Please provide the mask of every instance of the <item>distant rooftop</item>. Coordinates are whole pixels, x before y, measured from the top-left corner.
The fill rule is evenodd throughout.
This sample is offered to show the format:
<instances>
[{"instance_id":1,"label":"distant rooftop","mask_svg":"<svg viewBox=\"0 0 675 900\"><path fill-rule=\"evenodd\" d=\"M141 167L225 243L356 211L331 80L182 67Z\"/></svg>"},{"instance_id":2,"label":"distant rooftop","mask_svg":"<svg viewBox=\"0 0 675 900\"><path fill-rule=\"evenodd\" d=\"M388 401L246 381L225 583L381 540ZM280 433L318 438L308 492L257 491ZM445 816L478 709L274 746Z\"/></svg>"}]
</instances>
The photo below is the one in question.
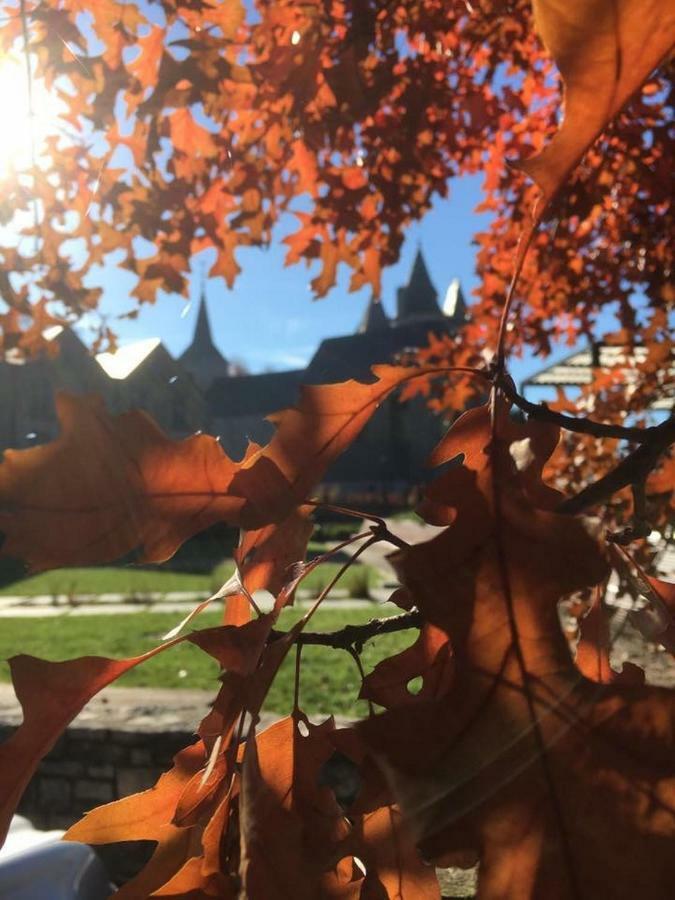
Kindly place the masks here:
<instances>
[{"instance_id":1,"label":"distant rooftop","mask_svg":"<svg viewBox=\"0 0 675 900\"><path fill-rule=\"evenodd\" d=\"M645 361L649 350L643 346L628 347L606 344L596 344L591 347L576 352L529 377L523 383L523 388L535 386L544 387L584 386L593 382L593 370L597 368L606 369L623 368L627 377L630 375L630 370ZM675 395L665 395L654 402L652 409L671 410L675 404ZM675 375L675 364L671 360L670 374Z\"/></svg>"},{"instance_id":2,"label":"distant rooftop","mask_svg":"<svg viewBox=\"0 0 675 900\"><path fill-rule=\"evenodd\" d=\"M104 352L96 355L97 361L109 377L118 380L122 380L128 377L161 343L160 338L149 338L118 347L114 352Z\"/></svg>"}]
</instances>

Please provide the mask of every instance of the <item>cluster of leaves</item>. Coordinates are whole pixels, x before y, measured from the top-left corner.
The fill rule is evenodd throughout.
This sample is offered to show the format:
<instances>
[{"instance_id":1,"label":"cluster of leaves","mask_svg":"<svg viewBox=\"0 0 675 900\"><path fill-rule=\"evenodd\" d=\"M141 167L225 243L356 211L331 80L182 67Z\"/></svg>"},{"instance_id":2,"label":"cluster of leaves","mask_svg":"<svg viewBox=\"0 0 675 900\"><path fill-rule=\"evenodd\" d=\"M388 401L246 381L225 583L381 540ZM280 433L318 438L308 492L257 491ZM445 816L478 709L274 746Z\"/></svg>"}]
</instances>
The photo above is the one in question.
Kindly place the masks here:
<instances>
[{"instance_id":1,"label":"cluster of leaves","mask_svg":"<svg viewBox=\"0 0 675 900\"><path fill-rule=\"evenodd\" d=\"M419 636L409 649L380 663L363 681L361 696L385 710L347 729L311 724L296 703L288 717L256 736L255 721L279 666L291 649L318 637L304 631L327 590L289 632L275 632L276 620L305 574L322 561L301 564L311 530L304 498L389 392L432 373L422 368L380 367L372 382L305 388L300 405L280 415L272 442L235 463L205 434L172 443L140 412L112 418L94 401L65 396L60 400L63 434L54 444L9 453L0 470L4 552L25 559L34 567L101 562L134 549L143 560L164 560L183 541L215 519L244 527L237 555L240 576L217 595L227 597L222 626L172 635L144 656L124 660L90 657L55 663L20 655L9 662L25 721L0 749L0 791L3 830L39 761L90 697L131 668L185 640L217 659L223 671L213 708L198 727L198 740L181 752L153 789L93 810L66 837L93 843L149 839L158 845L148 865L118 893L120 897L440 897L434 870L425 861L465 864L480 858L480 896L594 896L609 891L613 897L658 896L674 876L670 839L675 838L674 692L643 686L633 670L617 674L610 668L600 609L585 625L580 666L574 664L558 618L559 599L605 585L613 564L625 566L670 617L675 603L672 587L639 573L624 550L608 551L598 523L564 512L565 497L542 482L542 470L559 440L558 426L535 419L520 425L509 416L510 402L494 387L489 403L461 415L430 458L442 472L428 488L420 512L431 524L448 526L430 542L399 548L391 559L405 588L391 598L405 610L401 626L418 625ZM254 592L264 587L276 597L272 612L252 616ZM360 544L394 539L377 519ZM611 875L597 860L612 856ZM356 634L340 646L355 652Z\"/></svg>"},{"instance_id":2,"label":"cluster of leaves","mask_svg":"<svg viewBox=\"0 0 675 900\"><path fill-rule=\"evenodd\" d=\"M352 268L352 289L368 284L379 295L381 268L397 260L406 226L448 192L448 179L466 173L485 172L485 209L493 213L489 229L478 235L480 287L473 348L494 336L511 270L511 259L534 198L523 174L507 164L539 151L555 129L560 100L555 65L536 37L529 0L485 0L474 6L464 1L402 0L393 5L374 2L257 2L248 20L242 0L197 3L178 0L145 3L102 0L90 9L77 0L3 1L0 50L15 50L24 43L37 62L35 78L43 78L63 104L64 135L52 139L30 174L18 173L4 185L3 220L15 218L30 241L3 247L4 341L30 349L51 317L96 308L100 292L86 276L98 264L114 261L137 275L136 299L153 302L159 288L185 295L191 255L209 246L218 252L211 273L232 284L237 274L236 247L267 244L277 223L284 219L289 262L319 260L312 288L321 297L334 283L338 264ZM672 217L667 173L673 90L666 69L650 81L589 153L567 189L549 208L550 224L534 242L523 276L516 344L547 350L553 337L591 333L599 312L613 303L636 341L644 324L662 340L666 326L659 304L672 299ZM536 2L539 30L574 95L557 148L557 172L549 154L525 169L539 177L549 171L548 189L575 166L578 145L586 148L670 49L672 24L659 3L581 4L562 29L553 4ZM630 303L635 288L645 289L646 307L639 313ZM612 70L617 36L622 45L619 79ZM600 97L598 85L617 86ZM586 47L578 65L575 50Z\"/></svg>"},{"instance_id":3,"label":"cluster of leaves","mask_svg":"<svg viewBox=\"0 0 675 900\"><path fill-rule=\"evenodd\" d=\"M603 598L613 569L629 580L659 614L664 646L675 647L674 588L647 575L624 546L640 535L639 524L608 542L601 523L580 514L628 484L671 492L673 422L642 430L530 406L516 393L505 366L509 313L518 309L525 341L546 340L548 318L570 311L560 297L585 268L550 263L589 220L591 248L613 216L612 243L628 221L651 236L650 202L640 189L607 211L580 214L597 188L588 169L570 180L591 143L645 81L672 44L675 17L666 6L643 0L534 3L537 25L567 82L566 121L547 147L553 112L542 102L533 119L529 145L538 152L522 165L537 187L510 197L521 239L513 274L514 231L500 244L486 244L483 310L465 347L438 341L428 351L429 365L379 366L371 382L306 388L266 447L251 446L239 463L204 434L173 443L145 415L134 411L112 419L96 401L62 397L62 435L52 445L8 452L0 466L2 553L24 559L32 568L105 562L132 554L146 562L166 559L191 535L221 520L241 528L237 577L212 599L226 598L223 626L180 634L188 620L142 658L87 657L56 664L21 655L10 661L25 721L0 749L0 813L3 830L39 761L91 696L151 655L187 640L215 658L223 669L212 711L152 790L91 811L67 836L94 843L141 839L157 842L150 862L118 896L423 898L440 896L432 867L479 861L479 896L502 898L665 897L675 874L675 692L645 685L635 666L616 673L609 663ZM165 20L145 33L142 15L134 4L101 3L84 19L73 0L31 10L34 46L58 87L60 77L88 87L80 93L72 124L107 129L108 153L126 146L134 161L129 181L98 157L100 222L77 227L99 262L115 246L139 277L139 296L149 300L163 283L181 288L190 254L209 242L219 247L217 270L233 277L235 244L261 241L298 192L309 193L290 255L321 258L319 293L330 285L339 259L354 263L356 287L395 257L404 224L444 188L449 173L482 166L486 133L503 154L524 139L523 107L546 97L550 74L530 26L526 3L483 3L477 16L467 5L258 3L259 20L247 30L240 5L163 3ZM305 630L328 588L285 634L274 628L304 575L322 560L302 563L310 531L310 492L391 391L426 390L440 372L453 379L453 403L464 403L469 377L488 401L461 416L431 456L441 471L428 487L419 513L443 530L429 542L407 547L375 519L352 558L377 539L399 546L391 558L404 588L391 598L404 610L391 627L418 627L418 640L364 675L361 695L373 704L372 715L350 728L311 724L300 709L258 736L254 725L279 664L296 647L299 685L303 642L350 650L384 625L326 637ZM68 172L81 175L80 219L96 153L81 148L64 153L62 175L43 179L43 291L57 289L78 310L97 300L82 287L81 274L59 267L59 239L46 226L74 198ZM631 439L640 446L613 469L572 497L544 481L562 427L588 441ZM593 596L574 662L558 617L558 602L569 595ZM655 261L647 321L659 357L665 297ZM658 109L642 99L640 139L661 160ZM520 99L499 79L503 60L525 67ZM566 202L569 227L537 230L543 215ZM501 163L489 169L491 201L504 194ZM112 103L122 97L130 113L130 131L113 119ZM134 239L152 236L157 255L140 260ZM271 613L255 607L255 590L266 588L275 597ZM555 297L537 295L534 282L549 271ZM27 293L9 296L14 312L27 315ZM518 308L518 276L528 285L528 307ZM519 423L509 415L514 402L530 417ZM95 35L104 49L75 51Z\"/></svg>"}]
</instances>

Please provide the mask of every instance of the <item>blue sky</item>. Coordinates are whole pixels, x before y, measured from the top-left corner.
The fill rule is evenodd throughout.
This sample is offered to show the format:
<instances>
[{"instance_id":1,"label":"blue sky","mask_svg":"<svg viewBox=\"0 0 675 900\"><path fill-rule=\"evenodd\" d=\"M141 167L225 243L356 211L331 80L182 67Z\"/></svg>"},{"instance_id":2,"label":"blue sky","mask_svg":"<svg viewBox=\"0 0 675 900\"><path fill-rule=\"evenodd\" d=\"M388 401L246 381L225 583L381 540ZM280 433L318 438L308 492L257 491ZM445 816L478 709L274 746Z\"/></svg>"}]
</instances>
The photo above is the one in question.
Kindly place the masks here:
<instances>
[{"instance_id":1,"label":"blue sky","mask_svg":"<svg viewBox=\"0 0 675 900\"><path fill-rule=\"evenodd\" d=\"M285 232L281 229L273 245L267 250L243 248L236 252L242 271L231 291L220 278L206 281L206 295L215 342L225 357L243 362L253 372L303 367L324 338L355 331L369 299L370 289L348 293L349 272L344 268L339 274L338 283L322 300L313 300L309 284L317 269L300 264L284 268L285 245L280 242ZM487 223L487 217L473 212L480 198L480 176L453 180L448 200L439 200L423 220L410 226L399 262L383 273L383 303L389 315L394 313L396 288L407 282L418 246L422 248L431 276L442 300L449 282L458 276L468 301L475 285L473 234ZM196 318L202 273L208 270L210 257L208 251L194 262L190 305L179 296L161 295L155 306L143 306L137 319L114 324L121 343L151 337L160 337L173 355L181 354L190 341ZM129 292L134 280L121 270L106 270L103 311L115 315L130 308ZM518 381L542 367L541 359L514 360L512 370ZM569 351L566 347L557 357Z\"/></svg>"}]
</instances>

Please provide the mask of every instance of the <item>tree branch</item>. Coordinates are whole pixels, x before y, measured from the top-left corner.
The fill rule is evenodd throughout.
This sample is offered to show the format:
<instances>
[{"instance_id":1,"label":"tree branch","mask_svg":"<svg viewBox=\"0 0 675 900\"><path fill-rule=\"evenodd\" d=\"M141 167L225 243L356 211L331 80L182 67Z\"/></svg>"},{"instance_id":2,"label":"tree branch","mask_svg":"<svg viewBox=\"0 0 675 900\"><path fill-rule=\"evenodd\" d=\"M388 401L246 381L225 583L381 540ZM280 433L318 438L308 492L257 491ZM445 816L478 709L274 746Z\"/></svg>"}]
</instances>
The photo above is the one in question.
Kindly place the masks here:
<instances>
[{"instance_id":1,"label":"tree branch","mask_svg":"<svg viewBox=\"0 0 675 900\"><path fill-rule=\"evenodd\" d=\"M391 617L380 619L373 619L363 625L348 625L343 628L333 632L300 632L296 642L301 646L309 645L330 647L336 649L342 649L350 652L355 648L359 650L369 639L385 634L389 634L419 627L422 620L420 612L416 610ZM285 636L286 632L273 630L270 634L270 641L278 640Z\"/></svg>"},{"instance_id":2,"label":"tree branch","mask_svg":"<svg viewBox=\"0 0 675 900\"><path fill-rule=\"evenodd\" d=\"M630 485L638 485L644 481L661 456L675 440L675 417L671 416L668 420L651 429L652 437L648 443L644 443L621 461L617 467L573 497L565 501L557 508L558 512L576 514L607 499L613 494Z\"/></svg>"},{"instance_id":3,"label":"tree branch","mask_svg":"<svg viewBox=\"0 0 675 900\"><path fill-rule=\"evenodd\" d=\"M498 383L505 396L524 412L536 419L551 422L568 431L602 437L633 441L641 444L661 441L663 429L670 433L670 444L675 440L675 420L669 420L659 425L645 428L629 427L597 422L586 418L577 418L553 411L544 403L534 404L518 393L511 378L507 376L499 378Z\"/></svg>"}]
</instances>

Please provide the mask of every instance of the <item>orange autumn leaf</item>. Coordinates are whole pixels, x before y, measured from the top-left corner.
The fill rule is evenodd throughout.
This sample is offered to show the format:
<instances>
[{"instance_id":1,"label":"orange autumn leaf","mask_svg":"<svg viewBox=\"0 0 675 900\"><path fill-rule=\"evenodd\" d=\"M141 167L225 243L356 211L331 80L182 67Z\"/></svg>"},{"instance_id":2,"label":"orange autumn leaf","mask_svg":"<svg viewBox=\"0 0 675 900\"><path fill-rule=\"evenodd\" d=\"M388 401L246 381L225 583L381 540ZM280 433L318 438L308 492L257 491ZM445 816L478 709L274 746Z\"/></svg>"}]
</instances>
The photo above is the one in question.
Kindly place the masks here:
<instances>
[{"instance_id":1,"label":"orange autumn leaf","mask_svg":"<svg viewBox=\"0 0 675 900\"><path fill-rule=\"evenodd\" d=\"M440 900L440 892L437 878L433 867L424 862L415 848L400 810L394 806L385 806L363 815L359 825L360 837L359 852L366 869L366 876L360 896L361 900L377 900L385 897L389 900L406 900L411 897L417 900Z\"/></svg>"},{"instance_id":2,"label":"orange autumn leaf","mask_svg":"<svg viewBox=\"0 0 675 900\"><path fill-rule=\"evenodd\" d=\"M250 593L260 590L266 590L276 597L287 582L293 565L303 561L308 541L313 529L313 525L309 518L313 507L300 507L279 523L266 526L256 531L242 532L239 544L233 556L243 576L243 582Z\"/></svg>"},{"instance_id":3,"label":"orange autumn leaf","mask_svg":"<svg viewBox=\"0 0 675 900\"><path fill-rule=\"evenodd\" d=\"M319 771L334 749L327 738L334 726L330 720L319 727L309 724L304 717L290 717L282 720L247 742L243 766L241 807L242 851L241 873L243 893L250 897L263 897L274 900L291 896L300 900L327 897L359 898L362 877L355 865L337 865L349 852L350 828L331 791L319 785Z\"/></svg>"},{"instance_id":4,"label":"orange autumn leaf","mask_svg":"<svg viewBox=\"0 0 675 900\"><path fill-rule=\"evenodd\" d=\"M573 0L533 0L536 29L559 67L565 87L564 121L553 139L539 154L520 162L519 166L533 178L542 189L545 203L553 197L592 142L671 50L675 41L675 7L670 0Z\"/></svg>"},{"instance_id":5,"label":"orange autumn leaf","mask_svg":"<svg viewBox=\"0 0 675 900\"><path fill-rule=\"evenodd\" d=\"M62 435L53 443L23 451L8 451L0 468L1 526L6 535L4 554L24 559L33 569L111 561L135 551L141 561L159 561L170 557L185 539L216 521L235 521L244 499L225 496L235 468L215 439L200 434L177 442L169 440L144 412L131 412L112 418L96 398L79 398L63 394L56 399ZM195 481L195 471L202 471L202 485Z\"/></svg>"},{"instance_id":6,"label":"orange autumn leaf","mask_svg":"<svg viewBox=\"0 0 675 900\"><path fill-rule=\"evenodd\" d=\"M6 538L1 553L22 559L33 569L111 561L133 553L139 561L161 561L169 558L186 539L218 521L253 529L284 520L310 494L330 465L354 439L384 399L402 383L419 374L415 368L381 366L374 369L376 380L369 385L356 382L303 388L298 406L273 417L278 429L266 448L252 448L241 463L232 462L214 438L200 434L178 441L169 440L144 412L129 412L112 418L97 399L60 395L57 404L62 427L61 436L53 443L20 451L7 451L0 467L0 526Z\"/></svg>"},{"instance_id":7,"label":"orange autumn leaf","mask_svg":"<svg viewBox=\"0 0 675 900\"><path fill-rule=\"evenodd\" d=\"M269 417L277 429L269 445L254 456L235 474L231 489L249 498L242 516L242 524L259 521L263 515L276 522L282 510L289 509L289 497L305 498L321 478L332 460L337 458L353 441L383 401L399 386L411 380L428 374L430 369L400 366L377 365L372 367L373 381L365 384L352 380L340 384L302 387L297 406ZM268 476L277 483L272 491Z\"/></svg>"},{"instance_id":8,"label":"orange autumn leaf","mask_svg":"<svg viewBox=\"0 0 675 900\"><path fill-rule=\"evenodd\" d=\"M67 831L66 839L95 844L109 843L126 840L160 840L164 828L171 824L176 804L189 780L200 770L204 763L205 750L202 741L197 741L179 752L174 759L172 769L160 777L156 785L144 791L99 807L87 815Z\"/></svg>"},{"instance_id":9,"label":"orange autumn leaf","mask_svg":"<svg viewBox=\"0 0 675 900\"><path fill-rule=\"evenodd\" d=\"M579 624L579 636L575 656L575 663L580 672L589 679L601 683L612 683L620 679L625 683L644 684L644 672L636 666L626 662L620 672L613 670L610 661L611 643L608 612L605 607L600 593L597 591L591 606Z\"/></svg>"},{"instance_id":10,"label":"orange autumn leaf","mask_svg":"<svg viewBox=\"0 0 675 900\"><path fill-rule=\"evenodd\" d=\"M227 627L207 630L166 642L138 657L119 660L91 656L62 662L50 662L26 655L14 656L9 662L13 685L24 714L23 723L0 747L0 839L4 840L9 823L21 796L39 762L52 747L60 735L91 698L126 672L156 655L183 641L193 642L215 657L221 665L242 672L255 663L260 642L260 633L264 635L271 625L266 619L259 619L244 628Z\"/></svg>"},{"instance_id":11,"label":"orange autumn leaf","mask_svg":"<svg viewBox=\"0 0 675 900\"><path fill-rule=\"evenodd\" d=\"M581 896L662 897L675 872L670 846L675 833L675 770L672 733L675 699L671 691L619 684L597 685L585 680L574 665L558 618L557 601L572 592L604 581L608 571L601 545L583 521L536 505L549 495L533 486L546 458L512 452L518 429L497 414L497 426L485 447L486 462L478 471L459 467L448 470L430 490L436 502L457 510L451 526L430 541L396 552L394 559L402 581L413 594L421 615L451 634L456 671L446 695L394 708L356 726L382 769L425 856L441 861L461 859L471 852L480 859L478 893L487 900L507 897L568 898ZM601 864L610 858L611 872Z\"/></svg>"},{"instance_id":12,"label":"orange autumn leaf","mask_svg":"<svg viewBox=\"0 0 675 900\"><path fill-rule=\"evenodd\" d=\"M337 266L340 260L339 250L335 243L329 240L325 239L321 242L320 249L321 272L311 281L312 288L318 297L323 297L335 283L337 270Z\"/></svg>"},{"instance_id":13,"label":"orange autumn leaf","mask_svg":"<svg viewBox=\"0 0 675 900\"><path fill-rule=\"evenodd\" d=\"M367 179L366 174L362 168L358 166L353 166L343 170L341 173L341 180L345 187L351 190L358 190L364 187L367 183Z\"/></svg>"},{"instance_id":14,"label":"orange autumn leaf","mask_svg":"<svg viewBox=\"0 0 675 900\"><path fill-rule=\"evenodd\" d=\"M386 708L395 707L408 703L445 695L451 684L454 670L450 640L443 630L425 622L414 644L400 653L382 660L363 680L360 696ZM421 679L421 686L412 692L409 685L415 679Z\"/></svg>"},{"instance_id":15,"label":"orange autumn leaf","mask_svg":"<svg viewBox=\"0 0 675 900\"><path fill-rule=\"evenodd\" d=\"M210 157L216 153L216 145L213 134L197 122L189 108L185 107L177 110L170 115L169 122L171 138L174 148L191 157L197 156Z\"/></svg>"},{"instance_id":16,"label":"orange autumn leaf","mask_svg":"<svg viewBox=\"0 0 675 900\"><path fill-rule=\"evenodd\" d=\"M292 157L288 167L298 173L298 190L301 192L306 192L314 196L317 189L317 177L318 173L315 154L308 148L304 141L295 139L291 145Z\"/></svg>"},{"instance_id":17,"label":"orange autumn leaf","mask_svg":"<svg viewBox=\"0 0 675 900\"><path fill-rule=\"evenodd\" d=\"M129 66L130 70L140 82L142 88L145 89L153 85L156 79L163 51L164 40L166 35L165 29L154 24L147 35L138 39L139 51L138 55Z\"/></svg>"}]
</instances>

